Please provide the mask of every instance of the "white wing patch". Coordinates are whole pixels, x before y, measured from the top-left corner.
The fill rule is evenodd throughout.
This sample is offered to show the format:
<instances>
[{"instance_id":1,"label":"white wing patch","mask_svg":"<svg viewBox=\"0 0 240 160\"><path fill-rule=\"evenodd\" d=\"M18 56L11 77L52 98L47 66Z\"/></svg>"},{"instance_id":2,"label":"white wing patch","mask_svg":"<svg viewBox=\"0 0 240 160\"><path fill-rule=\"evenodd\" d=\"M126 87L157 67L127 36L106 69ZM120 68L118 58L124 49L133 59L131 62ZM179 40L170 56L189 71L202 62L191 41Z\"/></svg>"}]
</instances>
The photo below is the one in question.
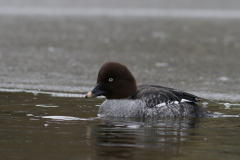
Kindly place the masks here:
<instances>
[{"instance_id":1,"label":"white wing patch","mask_svg":"<svg viewBox=\"0 0 240 160\"><path fill-rule=\"evenodd\" d=\"M159 107L166 106L166 105L165 101L164 103L157 104L156 107Z\"/></svg>"},{"instance_id":2,"label":"white wing patch","mask_svg":"<svg viewBox=\"0 0 240 160\"><path fill-rule=\"evenodd\" d=\"M166 103L164 102L156 105L156 107L160 107L165 106L168 104L179 104L179 102L178 101L174 101L172 102Z\"/></svg>"},{"instance_id":3,"label":"white wing patch","mask_svg":"<svg viewBox=\"0 0 240 160\"><path fill-rule=\"evenodd\" d=\"M177 101L175 101L170 104L179 104L179 102Z\"/></svg>"},{"instance_id":4,"label":"white wing patch","mask_svg":"<svg viewBox=\"0 0 240 160\"><path fill-rule=\"evenodd\" d=\"M182 99L181 102L193 102L186 99Z\"/></svg>"}]
</instances>

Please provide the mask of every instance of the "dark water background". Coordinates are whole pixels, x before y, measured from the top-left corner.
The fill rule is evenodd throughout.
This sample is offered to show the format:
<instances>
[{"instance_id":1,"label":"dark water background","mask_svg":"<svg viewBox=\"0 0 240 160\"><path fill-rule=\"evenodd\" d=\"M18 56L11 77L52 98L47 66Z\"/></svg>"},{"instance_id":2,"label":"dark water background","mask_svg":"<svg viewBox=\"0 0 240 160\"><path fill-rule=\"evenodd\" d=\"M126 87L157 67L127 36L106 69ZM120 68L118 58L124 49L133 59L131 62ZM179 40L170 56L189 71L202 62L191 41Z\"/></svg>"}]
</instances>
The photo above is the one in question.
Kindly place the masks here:
<instances>
[{"instance_id":1,"label":"dark water background","mask_svg":"<svg viewBox=\"0 0 240 160\"><path fill-rule=\"evenodd\" d=\"M239 159L240 140L239 136L240 132L239 117L205 118L148 118L144 119L140 118L101 118L97 117L97 110L104 99L86 99L73 96L80 96L80 94L66 94L61 93L57 94L52 92L45 93L17 92L0 92L1 104L1 112L0 117L1 121L0 128L0 154L2 159L97 159L178 159ZM225 115L239 115L240 103L230 106L210 104L205 104L206 109L213 112L219 112Z\"/></svg>"},{"instance_id":2,"label":"dark water background","mask_svg":"<svg viewBox=\"0 0 240 160\"><path fill-rule=\"evenodd\" d=\"M209 2L184 0L180 1L133 1L109 1L105 0L95 1L42 1L16 0L6 1L0 0L0 7L0 116L0 155L1 159L110 159L240 159L240 121L238 116L240 112L240 76L239 72L240 60L240 34L239 30L240 22L239 1L219 1L213 0ZM101 118L97 117L98 106L103 102L104 98L88 99L82 98L96 83L97 73L102 64L107 61L117 61L128 66L139 84L156 84L175 88L193 93L199 96L217 101L222 104L218 105L212 103L200 102L209 111L227 116L220 118L175 118L153 119L123 118Z\"/></svg>"}]
</instances>

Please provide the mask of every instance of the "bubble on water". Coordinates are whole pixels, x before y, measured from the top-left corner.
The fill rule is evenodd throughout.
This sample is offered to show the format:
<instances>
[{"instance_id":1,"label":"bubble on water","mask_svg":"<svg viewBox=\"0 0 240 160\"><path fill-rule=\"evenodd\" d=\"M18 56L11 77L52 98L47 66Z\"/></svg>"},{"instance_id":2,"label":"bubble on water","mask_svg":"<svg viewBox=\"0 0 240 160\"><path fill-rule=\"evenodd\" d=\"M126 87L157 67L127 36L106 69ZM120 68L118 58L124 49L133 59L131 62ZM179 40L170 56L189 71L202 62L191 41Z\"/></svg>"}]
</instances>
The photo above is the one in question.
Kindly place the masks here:
<instances>
[{"instance_id":1,"label":"bubble on water","mask_svg":"<svg viewBox=\"0 0 240 160\"><path fill-rule=\"evenodd\" d=\"M224 104L226 108L224 109L228 109L232 106L231 105L230 103L224 103Z\"/></svg>"}]
</instances>

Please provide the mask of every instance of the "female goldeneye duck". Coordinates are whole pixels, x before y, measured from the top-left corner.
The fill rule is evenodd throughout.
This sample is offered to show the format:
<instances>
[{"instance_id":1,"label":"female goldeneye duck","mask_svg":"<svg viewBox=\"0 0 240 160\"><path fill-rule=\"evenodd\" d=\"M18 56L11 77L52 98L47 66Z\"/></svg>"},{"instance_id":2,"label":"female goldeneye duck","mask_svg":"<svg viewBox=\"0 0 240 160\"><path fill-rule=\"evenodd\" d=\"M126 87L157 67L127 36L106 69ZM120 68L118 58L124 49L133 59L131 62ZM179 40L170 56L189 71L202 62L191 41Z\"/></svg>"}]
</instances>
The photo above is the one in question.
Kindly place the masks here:
<instances>
[{"instance_id":1,"label":"female goldeneye duck","mask_svg":"<svg viewBox=\"0 0 240 160\"><path fill-rule=\"evenodd\" d=\"M171 117L194 116L208 116L212 114L202 108L204 107L199 106L196 102L202 99L204 99L186 92L179 91L175 89L171 88L164 87L156 85L141 85L137 86L136 82L134 77L126 66L122 64L115 62L106 62L100 69L98 74L97 83L91 92L87 92L86 98L101 96L105 96L106 99L101 105L98 112L99 116L105 116L128 117Z\"/></svg>"}]
</instances>

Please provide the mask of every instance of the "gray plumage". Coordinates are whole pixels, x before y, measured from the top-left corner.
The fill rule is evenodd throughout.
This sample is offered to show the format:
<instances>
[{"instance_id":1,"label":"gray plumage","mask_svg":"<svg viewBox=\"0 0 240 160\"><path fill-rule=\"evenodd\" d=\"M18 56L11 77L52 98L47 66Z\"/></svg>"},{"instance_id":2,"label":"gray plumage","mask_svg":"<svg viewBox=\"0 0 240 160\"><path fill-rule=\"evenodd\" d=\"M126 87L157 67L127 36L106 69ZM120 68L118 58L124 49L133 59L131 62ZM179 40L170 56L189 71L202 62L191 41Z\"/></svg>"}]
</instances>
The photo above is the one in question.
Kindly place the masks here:
<instances>
[{"instance_id":1,"label":"gray plumage","mask_svg":"<svg viewBox=\"0 0 240 160\"><path fill-rule=\"evenodd\" d=\"M126 99L116 100L115 99L105 100L100 107L98 114L101 116L106 116L129 117L173 117L194 116L208 116L212 114L205 110L200 106L196 102L200 97L195 96L186 92L182 92L174 89L160 86L148 85L139 85L136 94L131 97ZM184 99L190 102L180 102Z\"/></svg>"}]
</instances>

